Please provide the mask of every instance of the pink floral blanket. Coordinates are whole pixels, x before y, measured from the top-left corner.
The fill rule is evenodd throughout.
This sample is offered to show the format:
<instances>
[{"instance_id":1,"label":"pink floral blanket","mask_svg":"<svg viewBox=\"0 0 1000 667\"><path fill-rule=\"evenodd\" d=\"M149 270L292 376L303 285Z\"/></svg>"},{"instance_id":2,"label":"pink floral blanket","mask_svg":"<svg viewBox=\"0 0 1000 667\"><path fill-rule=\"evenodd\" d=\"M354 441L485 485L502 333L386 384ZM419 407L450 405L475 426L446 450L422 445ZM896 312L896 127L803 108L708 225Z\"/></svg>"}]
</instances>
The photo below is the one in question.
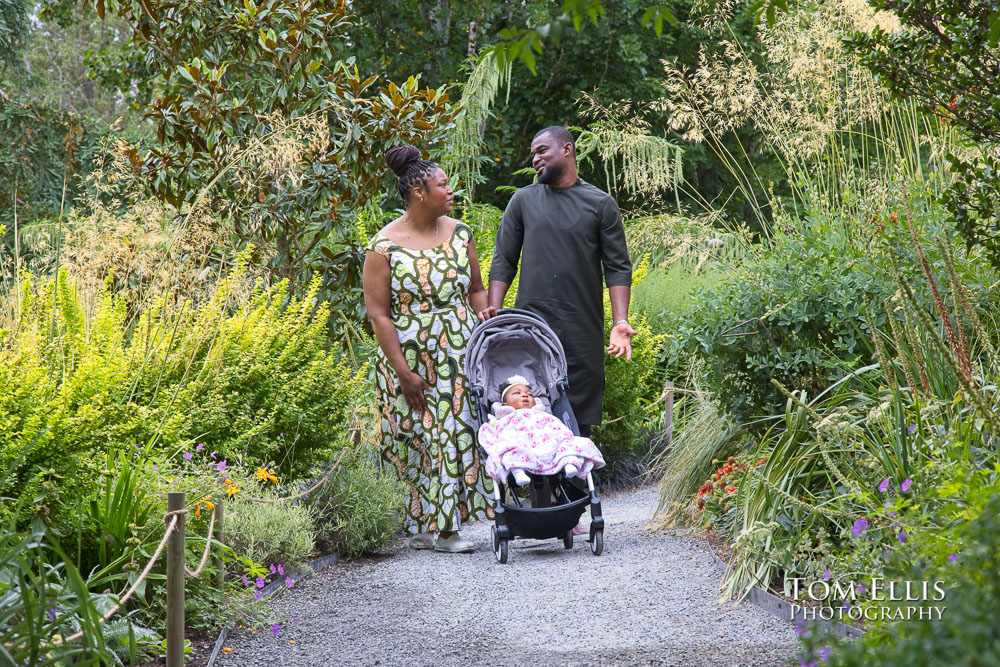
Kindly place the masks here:
<instances>
[{"instance_id":1,"label":"pink floral blanket","mask_svg":"<svg viewBox=\"0 0 1000 667\"><path fill-rule=\"evenodd\" d=\"M568 463L578 468L577 476L584 479L592 469L603 467L605 463L601 453L589 438L575 436L558 418L542 409L525 409L515 410L509 406L500 406L498 416L493 416L479 429L479 442L488 454L486 465L487 473L494 479L505 480L511 470L519 468L531 473L550 475L562 470Z\"/></svg>"}]
</instances>

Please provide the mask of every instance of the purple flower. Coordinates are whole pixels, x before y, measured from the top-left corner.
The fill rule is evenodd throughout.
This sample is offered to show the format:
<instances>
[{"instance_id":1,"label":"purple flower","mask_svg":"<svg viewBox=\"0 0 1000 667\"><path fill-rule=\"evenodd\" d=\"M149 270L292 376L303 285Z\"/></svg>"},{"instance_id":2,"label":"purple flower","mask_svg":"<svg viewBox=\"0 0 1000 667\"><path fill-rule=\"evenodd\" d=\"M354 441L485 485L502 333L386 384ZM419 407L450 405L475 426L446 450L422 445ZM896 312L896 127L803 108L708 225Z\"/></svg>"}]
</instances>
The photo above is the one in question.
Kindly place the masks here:
<instances>
[{"instance_id":1,"label":"purple flower","mask_svg":"<svg viewBox=\"0 0 1000 667\"><path fill-rule=\"evenodd\" d=\"M195 450L196 452L200 452L204 446L204 443L200 443L196 446Z\"/></svg>"},{"instance_id":2,"label":"purple flower","mask_svg":"<svg viewBox=\"0 0 1000 667\"><path fill-rule=\"evenodd\" d=\"M955 562L958 558L958 554L957 553L953 553L948 556L948 561L951 563Z\"/></svg>"},{"instance_id":3,"label":"purple flower","mask_svg":"<svg viewBox=\"0 0 1000 667\"><path fill-rule=\"evenodd\" d=\"M897 515L895 510L890 510L891 505L887 502L885 505L885 510L888 516L893 516Z\"/></svg>"},{"instance_id":4,"label":"purple flower","mask_svg":"<svg viewBox=\"0 0 1000 667\"><path fill-rule=\"evenodd\" d=\"M265 585L264 579L262 577L258 576L255 581L257 587L262 589Z\"/></svg>"},{"instance_id":5,"label":"purple flower","mask_svg":"<svg viewBox=\"0 0 1000 667\"><path fill-rule=\"evenodd\" d=\"M911 435L915 433L917 429L917 425L916 424L912 424L908 427L908 431Z\"/></svg>"},{"instance_id":6,"label":"purple flower","mask_svg":"<svg viewBox=\"0 0 1000 667\"><path fill-rule=\"evenodd\" d=\"M210 454L211 458L214 460L218 459L217 458L216 451L213 450Z\"/></svg>"},{"instance_id":7,"label":"purple flower","mask_svg":"<svg viewBox=\"0 0 1000 667\"><path fill-rule=\"evenodd\" d=\"M847 610L851 609L851 605L849 601L847 600L845 600L842 606L843 606L844 609Z\"/></svg>"},{"instance_id":8,"label":"purple flower","mask_svg":"<svg viewBox=\"0 0 1000 667\"><path fill-rule=\"evenodd\" d=\"M157 472L158 468L157 469L157 465L154 464L152 467L152 472Z\"/></svg>"},{"instance_id":9,"label":"purple flower","mask_svg":"<svg viewBox=\"0 0 1000 667\"><path fill-rule=\"evenodd\" d=\"M818 654L819 658L824 662L828 660L831 650L831 646L825 646L819 649Z\"/></svg>"},{"instance_id":10,"label":"purple flower","mask_svg":"<svg viewBox=\"0 0 1000 667\"><path fill-rule=\"evenodd\" d=\"M906 478L901 484L901 491L906 492L909 490L913 483L912 479Z\"/></svg>"},{"instance_id":11,"label":"purple flower","mask_svg":"<svg viewBox=\"0 0 1000 667\"><path fill-rule=\"evenodd\" d=\"M292 577L285 577L285 583L288 588L292 588L294 584L294 581L290 578Z\"/></svg>"},{"instance_id":12,"label":"purple flower","mask_svg":"<svg viewBox=\"0 0 1000 667\"><path fill-rule=\"evenodd\" d=\"M186 452L182 455L184 459L189 461L193 458L193 454L190 452Z\"/></svg>"},{"instance_id":13,"label":"purple flower","mask_svg":"<svg viewBox=\"0 0 1000 667\"><path fill-rule=\"evenodd\" d=\"M809 660L808 662L803 658L799 658L799 666L802 667L815 667L815 660Z\"/></svg>"},{"instance_id":14,"label":"purple flower","mask_svg":"<svg viewBox=\"0 0 1000 667\"><path fill-rule=\"evenodd\" d=\"M277 570L276 566L272 563L269 568L271 573L274 574L278 571Z\"/></svg>"},{"instance_id":15,"label":"purple flower","mask_svg":"<svg viewBox=\"0 0 1000 667\"><path fill-rule=\"evenodd\" d=\"M56 616L57 610L55 607L51 607L46 613L47 617L50 622L54 622Z\"/></svg>"},{"instance_id":16,"label":"purple flower","mask_svg":"<svg viewBox=\"0 0 1000 667\"><path fill-rule=\"evenodd\" d=\"M887 478L880 483L878 489L880 493L885 493L888 489L890 485L890 480Z\"/></svg>"},{"instance_id":17,"label":"purple flower","mask_svg":"<svg viewBox=\"0 0 1000 667\"><path fill-rule=\"evenodd\" d=\"M226 460L222 460L224 461L219 462L216 467L219 472L222 472L226 470L227 465Z\"/></svg>"},{"instance_id":18,"label":"purple flower","mask_svg":"<svg viewBox=\"0 0 1000 667\"><path fill-rule=\"evenodd\" d=\"M808 637L811 635L811 631L805 627L804 623L799 622L795 628L795 632L803 637Z\"/></svg>"},{"instance_id":19,"label":"purple flower","mask_svg":"<svg viewBox=\"0 0 1000 667\"><path fill-rule=\"evenodd\" d=\"M243 585L247 587L251 586L245 575L242 575L241 577Z\"/></svg>"},{"instance_id":20,"label":"purple flower","mask_svg":"<svg viewBox=\"0 0 1000 667\"><path fill-rule=\"evenodd\" d=\"M831 572L830 569L826 569L823 574L823 579L825 580L829 580L831 576Z\"/></svg>"},{"instance_id":21,"label":"purple flower","mask_svg":"<svg viewBox=\"0 0 1000 667\"><path fill-rule=\"evenodd\" d=\"M284 570L283 565L279 563L277 567L277 568L279 575L283 576L284 574Z\"/></svg>"},{"instance_id":22,"label":"purple flower","mask_svg":"<svg viewBox=\"0 0 1000 667\"><path fill-rule=\"evenodd\" d=\"M261 601L263 596L260 590L255 590L255 596L257 601Z\"/></svg>"},{"instance_id":23,"label":"purple flower","mask_svg":"<svg viewBox=\"0 0 1000 667\"><path fill-rule=\"evenodd\" d=\"M276 623L272 625L272 632L275 637L279 634L280 628L279 624Z\"/></svg>"},{"instance_id":24,"label":"purple flower","mask_svg":"<svg viewBox=\"0 0 1000 667\"><path fill-rule=\"evenodd\" d=\"M863 518L862 518L855 521L852 530L854 537L860 537L862 533L866 531L868 527L868 522Z\"/></svg>"},{"instance_id":25,"label":"purple flower","mask_svg":"<svg viewBox=\"0 0 1000 667\"><path fill-rule=\"evenodd\" d=\"M904 530L900 530L900 531L897 536L898 541L901 543L905 543L908 541L908 537L906 532Z\"/></svg>"},{"instance_id":26,"label":"purple flower","mask_svg":"<svg viewBox=\"0 0 1000 667\"><path fill-rule=\"evenodd\" d=\"M856 589L857 593L862 595L866 592L866 588L863 584L859 583L858 585L857 583Z\"/></svg>"}]
</instances>

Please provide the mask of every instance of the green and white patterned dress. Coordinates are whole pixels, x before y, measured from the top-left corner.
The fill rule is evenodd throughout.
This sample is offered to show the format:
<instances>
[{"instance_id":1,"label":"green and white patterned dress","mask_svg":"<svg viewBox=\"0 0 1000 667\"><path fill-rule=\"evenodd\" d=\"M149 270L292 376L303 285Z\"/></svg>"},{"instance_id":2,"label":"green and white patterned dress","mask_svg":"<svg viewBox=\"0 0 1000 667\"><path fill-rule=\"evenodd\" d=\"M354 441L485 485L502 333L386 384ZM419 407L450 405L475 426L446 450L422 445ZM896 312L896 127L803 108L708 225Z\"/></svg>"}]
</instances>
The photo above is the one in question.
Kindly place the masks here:
<instances>
[{"instance_id":1,"label":"green and white patterned dress","mask_svg":"<svg viewBox=\"0 0 1000 667\"><path fill-rule=\"evenodd\" d=\"M376 374L378 402L382 411L382 458L410 488L408 531L415 532L458 530L463 521L492 517L492 480L485 474L475 442L470 397L464 371L464 356L474 318L466 301L471 278L467 247L473 236L470 227L459 223L448 241L427 250L406 249L378 233L367 247L388 260L391 278L391 314L407 364L433 387L425 393L429 409L419 416L407 405L394 371L379 348Z\"/></svg>"}]
</instances>

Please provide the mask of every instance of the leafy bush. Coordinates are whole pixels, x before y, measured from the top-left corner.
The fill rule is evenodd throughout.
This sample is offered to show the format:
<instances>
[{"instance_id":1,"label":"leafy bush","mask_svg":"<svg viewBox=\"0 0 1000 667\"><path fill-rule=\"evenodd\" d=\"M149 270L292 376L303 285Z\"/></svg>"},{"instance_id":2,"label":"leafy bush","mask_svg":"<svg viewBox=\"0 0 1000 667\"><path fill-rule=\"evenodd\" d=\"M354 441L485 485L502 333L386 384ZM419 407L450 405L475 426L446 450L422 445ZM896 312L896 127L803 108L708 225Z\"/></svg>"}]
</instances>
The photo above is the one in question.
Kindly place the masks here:
<instances>
[{"instance_id":1,"label":"leafy bush","mask_svg":"<svg viewBox=\"0 0 1000 667\"><path fill-rule=\"evenodd\" d=\"M834 650L829 655L829 665L843 666L920 664L987 665L1000 663L1000 639L997 635L994 620L1000 611L1000 580L996 575L998 555L1000 551L1000 494L993 484L992 493L984 503L979 499L972 499L972 503L962 502L964 514L976 516L973 521L959 523L948 532L953 553L946 555L927 548L921 553L891 559L889 574L892 581L942 582L947 596L937 604L946 607L940 619L885 622L870 628L861 641L853 643L838 642L822 637L807 641L805 648L810 653L820 650L824 644L834 644ZM887 601L879 604L906 606L936 604Z\"/></svg>"},{"instance_id":2,"label":"leafy bush","mask_svg":"<svg viewBox=\"0 0 1000 667\"><path fill-rule=\"evenodd\" d=\"M261 564L282 564L287 570L305 562L313 551L314 540L311 511L303 505L293 502L260 503L236 497L226 505L225 530L227 543L233 550ZM264 498L271 500L278 499L275 494L265 494Z\"/></svg>"},{"instance_id":3,"label":"leafy bush","mask_svg":"<svg viewBox=\"0 0 1000 667\"><path fill-rule=\"evenodd\" d=\"M389 542L402 525L401 509L406 501L406 490L394 475L384 473L363 451L355 449L345 457L339 469L322 486L307 497L307 501L314 512L317 542L323 551L332 550L347 558L375 550Z\"/></svg>"},{"instance_id":4,"label":"leafy bush","mask_svg":"<svg viewBox=\"0 0 1000 667\"><path fill-rule=\"evenodd\" d=\"M760 248L756 259L745 263L723 283L696 294L694 303L686 312L676 338L666 339L667 356L695 357L704 362L702 380L706 389L718 398L724 410L743 422L755 415L778 413L786 400L771 382L772 378L814 397L847 372L873 362L875 354L865 312L866 299L878 306L898 291L891 267L893 261L914 285L917 299L924 306L932 302L905 220L906 215L889 211L865 222L816 213L775 235L771 243ZM935 275L948 276L937 242L954 245L953 234L943 229L942 217L927 192L913 190L913 220ZM980 260L955 251L958 271L969 288L972 303L988 303L991 275ZM764 325L751 321L731 333L756 333L752 336L722 337L722 332L752 318L760 318ZM874 324L879 328L886 323L886 312L876 306ZM897 200L895 210L904 208Z\"/></svg>"},{"instance_id":5,"label":"leafy bush","mask_svg":"<svg viewBox=\"0 0 1000 667\"><path fill-rule=\"evenodd\" d=\"M76 533L90 512L81 507L75 519L65 511L99 495L105 451L111 446L173 456L200 441L220 459L243 459L252 465L274 460L284 476L307 471L346 438L349 404L364 381L364 369L356 373L330 350L326 335L326 307L316 300L316 281L302 299L291 298L284 282L272 288L249 288L239 267L207 302L195 305L176 296L151 304L129 323L123 302L104 292L87 297L61 271L57 280L23 280L13 326L4 332L0 355L0 471L9 472L0 488L2 495L16 499L3 512L18 511L22 523L33 514L42 513L57 525Z\"/></svg>"}]
</instances>

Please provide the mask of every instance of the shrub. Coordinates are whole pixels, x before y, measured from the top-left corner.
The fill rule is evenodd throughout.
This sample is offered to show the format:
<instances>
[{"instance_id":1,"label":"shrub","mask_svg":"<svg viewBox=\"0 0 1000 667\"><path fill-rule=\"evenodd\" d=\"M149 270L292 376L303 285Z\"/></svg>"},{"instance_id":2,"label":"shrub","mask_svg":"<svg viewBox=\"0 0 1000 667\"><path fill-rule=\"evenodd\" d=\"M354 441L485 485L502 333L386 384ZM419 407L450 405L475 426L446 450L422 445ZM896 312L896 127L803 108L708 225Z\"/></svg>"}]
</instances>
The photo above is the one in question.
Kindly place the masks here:
<instances>
[{"instance_id":1,"label":"shrub","mask_svg":"<svg viewBox=\"0 0 1000 667\"><path fill-rule=\"evenodd\" d=\"M406 499L406 490L394 475L384 473L361 449L352 450L344 459L339 469L322 486L306 498L314 513L317 542L324 551L333 550L347 558L375 550L388 543L402 526L402 515L400 511Z\"/></svg>"},{"instance_id":2,"label":"shrub","mask_svg":"<svg viewBox=\"0 0 1000 667\"><path fill-rule=\"evenodd\" d=\"M777 235L755 260L744 263L733 276L713 288L696 293L693 305L687 310L675 339L665 339L670 355L704 360L702 383L739 422L755 415L779 413L785 399L771 383L772 378L815 397L848 371L873 362L875 354L865 315L866 298L876 305L874 325L883 327L887 315L879 306L898 290L891 268L893 258L909 281L918 286L917 297L923 305L930 305L930 296L902 214L891 212L865 222L814 213ZM942 220L927 194L914 190L914 222L923 239L924 249L936 275L948 276L935 240L955 244L951 234L942 229ZM987 303L989 278L983 263L955 251L960 275L966 276L973 303ZM756 334L723 338L721 333L751 318L761 318L767 327L751 321L732 332Z\"/></svg>"},{"instance_id":3,"label":"shrub","mask_svg":"<svg viewBox=\"0 0 1000 667\"><path fill-rule=\"evenodd\" d=\"M11 329L0 331L0 472L7 472L0 494L14 499L2 512L17 512L22 526L33 514L44 514L64 533L78 531L86 511L72 518L66 510L98 495L107 448L140 449L147 455L173 457L200 440L221 459L242 459L253 465L276 460L283 477L305 472L346 438L349 404L364 382L365 370L356 372L330 350L326 334L326 307L317 302L315 281L303 299L290 297L287 284L250 289L239 267L207 302L194 304L176 297L151 303L134 324L128 323L124 303L105 292L88 297L61 272L56 280L23 280Z\"/></svg>"},{"instance_id":4,"label":"shrub","mask_svg":"<svg viewBox=\"0 0 1000 667\"><path fill-rule=\"evenodd\" d=\"M993 485L993 493L983 505L976 501L974 509L964 502L964 513L978 512L974 521L960 524L950 535L961 548L953 547L957 553L954 557L933 553L924 553L910 561L909 557L893 559L890 579L899 582L943 581L946 597L940 602L885 602L880 604L906 606L927 606L937 604L946 607L940 619L886 622L868 630L863 639L853 644L839 642L829 657L829 664L846 666L919 664L986 665L1000 663L1000 643L994 621L1000 610L1000 579L996 577L997 555L1000 551L1000 494ZM806 643L807 650L814 650L830 640L818 639Z\"/></svg>"},{"instance_id":5,"label":"shrub","mask_svg":"<svg viewBox=\"0 0 1000 667\"><path fill-rule=\"evenodd\" d=\"M313 551L314 539L311 514L308 508L295 502L278 502L266 503L254 502L237 496L226 505L225 524L226 543L237 553L247 557L260 564L281 564L288 570L305 562ZM278 497L273 494L264 494L265 499L274 500Z\"/></svg>"}]
</instances>

